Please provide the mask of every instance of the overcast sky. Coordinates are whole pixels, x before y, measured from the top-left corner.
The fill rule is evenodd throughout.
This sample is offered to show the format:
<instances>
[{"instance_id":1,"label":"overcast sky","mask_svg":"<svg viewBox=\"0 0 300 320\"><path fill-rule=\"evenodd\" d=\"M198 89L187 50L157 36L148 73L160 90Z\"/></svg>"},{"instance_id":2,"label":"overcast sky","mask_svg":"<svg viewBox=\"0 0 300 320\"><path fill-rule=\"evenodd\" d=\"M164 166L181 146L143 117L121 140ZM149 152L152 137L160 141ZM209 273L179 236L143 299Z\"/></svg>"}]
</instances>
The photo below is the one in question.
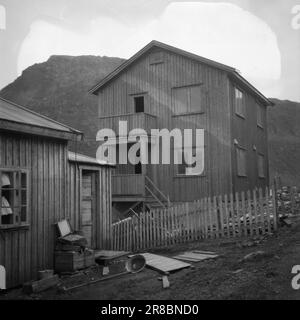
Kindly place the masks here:
<instances>
[{"instance_id":1,"label":"overcast sky","mask_svg":"<svg viewBox=\"0 0 300 320\"><path fill-rule=\"evenodd\" d=\"M0 22L0 88L13 81L24 69L33 64L45 61L53 54L114 56L128 58L153 39L161 41L237 68L244 76L267 96L300 101L300 30L292 28L292 20L295 15L291 12L295 5L300 4L300 0L233 0L215 1L127 0L0 0L0 20L4 7L6 12L6 27L3 31L3 18Z\"/></svg>"}]
</instances>

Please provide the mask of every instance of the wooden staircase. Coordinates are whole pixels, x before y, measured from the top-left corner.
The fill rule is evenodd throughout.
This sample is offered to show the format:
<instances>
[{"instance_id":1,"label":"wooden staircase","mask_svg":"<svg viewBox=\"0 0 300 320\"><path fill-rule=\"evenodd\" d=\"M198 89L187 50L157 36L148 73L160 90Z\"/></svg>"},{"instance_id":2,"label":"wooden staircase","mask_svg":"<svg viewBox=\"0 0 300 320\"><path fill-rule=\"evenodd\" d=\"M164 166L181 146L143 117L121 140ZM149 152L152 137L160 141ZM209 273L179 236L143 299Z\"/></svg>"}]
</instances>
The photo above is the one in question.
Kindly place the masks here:
<instances>
[{"instance_id":1,"label":"wooden staircase","mask_svg":"<svg viewBox=\"0 0 300 320\"><path fill-rule=\"evenodd\" d=\"M169 196L166 196L155 184L148 176L145 176L145 183L146 197L145 206L146 206L148 210L161 209L166 209L172 206L172 205L169 199Z\"/></svg>"}]
</instances>

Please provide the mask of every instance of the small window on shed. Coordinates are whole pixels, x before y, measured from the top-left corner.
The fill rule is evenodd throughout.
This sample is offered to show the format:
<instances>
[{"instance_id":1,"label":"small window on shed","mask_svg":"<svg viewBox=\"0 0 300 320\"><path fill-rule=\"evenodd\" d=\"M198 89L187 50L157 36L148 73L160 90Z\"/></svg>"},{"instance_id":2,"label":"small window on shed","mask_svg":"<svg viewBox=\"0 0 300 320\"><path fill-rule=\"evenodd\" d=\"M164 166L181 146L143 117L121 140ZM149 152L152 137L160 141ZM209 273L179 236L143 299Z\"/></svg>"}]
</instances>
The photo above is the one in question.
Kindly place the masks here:
<instances>
[{"instance_id":1,"label":"small window on shed","mask_svg":"<svg viewBox=\"0 0 300 320\"><path fill-rule=\"evenodd\" d=\"M245 177L247 176L246 161L246 150L239 147L236 148L237 167L237 175L240 177Z\"/></svg>"},{"instance_id":2,"label":"small window on shed","mask_svg":"<svg viewBox=\"0 0 300 320\"><path fill-rule=\"evenodd\" d=\"M258 154L258 174L259 178L265 178L265 160L264 155L260 154Z\"/></svg>"},{"instance_id":3,"label":"small window on shed","mask_svg":"<svg viewBox=\"0 0 300 320\"><path fill-rule=\"evenodd\" d=\"M235 113L241 117L245 118L246 116L246 111L245 100L244 93L240 90L237 88L235 88Z\"/></svg>"},{"instance_id":4,"label":"small window on shed","mask_svg":"<svg viewBox=\"0 0 300 320\"><path fill-rule=\"evenodd\" d=\"M135 113L143 113L144 111L144 96L137 96L139 97L134 97Z\"/></svg>"}]
</instances>

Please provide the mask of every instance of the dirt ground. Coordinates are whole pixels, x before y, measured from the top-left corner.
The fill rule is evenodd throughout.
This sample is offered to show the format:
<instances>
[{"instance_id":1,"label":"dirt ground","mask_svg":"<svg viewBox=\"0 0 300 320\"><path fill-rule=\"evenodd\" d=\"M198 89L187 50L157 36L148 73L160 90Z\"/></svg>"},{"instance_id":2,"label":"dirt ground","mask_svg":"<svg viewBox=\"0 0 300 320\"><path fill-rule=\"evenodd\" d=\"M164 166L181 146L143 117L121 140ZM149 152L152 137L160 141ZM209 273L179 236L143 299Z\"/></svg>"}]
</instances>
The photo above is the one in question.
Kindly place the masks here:
<instances>
[{"instance_id":1,"label":"dirt ground","mask_svg":"<svg viewBox=\"0 0 300 320\"><path fill-rule=\"evenodd\" d=\"M254 243L241 239L211 240L151 251L155 253L170 256L192 249L205 250L217 252L220 256L216 259L197 263L193 263L193 267L173 273L169 276L170 288L162 289L162 282L157 279L161 276L155 271L146 269L135 275L126 275L122 277L91 285L65 293L53 288L41 294L28 296L23 294L21 288L0 295L0 299L55 299L59 300L80 299L104 300L109 299L121 300L125 299L136 300L158 299L163 300L184 300L189 299L193 300L234 299L300 299L300 291L293 290L291 286L292 275L291 270L294 265L300 265L300 224L299 222L290 227L284 227L277 233L260 240L258 244L248 247ZM263 251L267 254L252 261L240 262L242 258L248 254L257 251Z\"/></svg>"}]
</instances>

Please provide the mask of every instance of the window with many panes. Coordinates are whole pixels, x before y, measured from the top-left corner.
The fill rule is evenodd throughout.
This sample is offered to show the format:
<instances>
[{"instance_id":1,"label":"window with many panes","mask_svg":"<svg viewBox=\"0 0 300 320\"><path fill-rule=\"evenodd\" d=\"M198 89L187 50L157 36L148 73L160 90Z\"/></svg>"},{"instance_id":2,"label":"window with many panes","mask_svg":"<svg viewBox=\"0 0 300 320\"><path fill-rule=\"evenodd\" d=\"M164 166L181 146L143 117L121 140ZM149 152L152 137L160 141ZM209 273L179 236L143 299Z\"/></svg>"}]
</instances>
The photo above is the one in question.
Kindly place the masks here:
<instances>
[{"instance_id":1,"label":"window with many panes","mask_svg":"<svg viewBox=\"0 0 300 320\"><path fill-rule=\"evenodd\" d=\"M4 169L0 168L0 195L1 203L0 210L0 228L11 227L15 227L25 225L28 223L28 171L24 170L12 170Z\"/></svg>"},{"instance_id":2,"label":"window with many panes","mask_svg":"<svg viewBox=\"0 0 300 320\"><path fill-rule=\"evenodd\" d=\"M264 155L260 154L258 154L258 174L259 178L265 178L265 159Z\"/></svg>"},{"instance_id":3,"label":"window with many panes","mask_svg":"<svg viewBox=\"0 0 300 320\"><path fill-rule=\"evenodd\" d=\"M245 118L246 116L246 112L245 99L244 94L240 89L236 88L235 89L235 113L241 117Z\"/></svg>"},{"instance_id":4,"label":"window with many panes","mask_svg":"<svg viewBox=\"0 0 300 320\"><path fill-rule=\"evenodd\" d=\"M237 175L241 177L246 177L247 175L246 158L246 150L242 148L238 147L236 149L237 167Z\"/></svg>"},{"instance_id":5,"label":"window with many panes","mask_svg":"<svg viewBox=\"0 0 300 320\"><path fill-rule=\"evenodd\" d=\"M201 86L199 85L195 85L193 86L182 87L174 88L172 89L173 103L173 110L175 115L194 113L201 113L205 111L201 102Z\"/></svg>"}]
</instances>

